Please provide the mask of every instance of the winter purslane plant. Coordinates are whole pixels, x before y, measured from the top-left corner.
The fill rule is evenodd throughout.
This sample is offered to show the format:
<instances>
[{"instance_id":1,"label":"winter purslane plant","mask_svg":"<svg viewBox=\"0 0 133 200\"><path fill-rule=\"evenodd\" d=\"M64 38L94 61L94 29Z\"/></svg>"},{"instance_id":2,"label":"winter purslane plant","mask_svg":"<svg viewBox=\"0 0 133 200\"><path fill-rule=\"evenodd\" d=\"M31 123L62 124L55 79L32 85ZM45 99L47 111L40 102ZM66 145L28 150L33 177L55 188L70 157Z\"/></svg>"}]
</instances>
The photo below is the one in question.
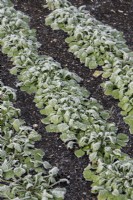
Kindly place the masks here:
<instances>
[{"instance_id":1,"label":"winter purslane plant","mask_svg":"<svg viewBox=\"0 0 133 200\"><path fill-rule=\"evenodd\" d=\"M53 10L58 8L65 7L63 6L68 7L70 5L71 5L68 1L64 0L47 0L49 1L46 0L47 3L48 4L43 7L47 7L51 9L49 10Z\"/></svg>"},{"instance_id":2,"label":"winter purslane plant","mask_svg":"<svg viewBox=\"0 0 133 200\"><path fill-rule=\"evenodd\" d=\"M0 197L6 199L23 200L21 199L38 200L46 200L51 199L55 200L64 199L65 189L55 185L66 180L57 178L58 172L58 167L52 167L47 161L43 161L44 153L41 149L35 149L35 142L41 139L40 135L30 127L26 126L24 121L19 118L20 110L14 107L13 106L12 101L15 100L15 92L12 88L7 87L0 83Z\"/></svg>"},{"instance_id":3,"label":"winter purslane plant","mask_svg":"<svg viewBox=\"0 0 133 200\"><path fill-rule=\"evenodd\" d=\"M95 99L91 98L88 99L89 95L88 91L77 84L81 79L77 76L66 69L62 69L59 63L54 61L52 58L44 56L39 56L37 53L37 49L40 45L37 43L34 30L30 30L28 24L25 26L22 25L28 21L26 16L12 7L4 7L1 16L1 28L4 30L0 42L2 46L2 52L7 54L11 59L15 66L11 71L13 74L17 74L19 79L19 84L23 90L30 92L35 92L35 102L41 113L46 116L42 121L43 123L47 124L47 131L51 132L62 132L61 139L67 143L68 147L72 148L74 143L78 143L82 150L75 153L87 152L87 153L95 151L96 156L95 157L96 161L99 158L106 160L106 155L104 159L106 152L106 148L103 148L102 143L103 138L108 138L104 142L104 146L110 146L112 153L112 157L109 156L105 162L109 162L116 156L113 150L117 147L119 149L127 142L127 138L123 135L116 136L117 130L114 123L107 123L108 114L103 108ZM93 145L99 141L99 147L93 149ZM10 33L6 31L6 25L8 22ZM120 136L123 141L122 144L118 142ZM24 23L15 23L19 20L20 22L23 18ZM99 152L100 147L103 151ZM97 134L97 138L93 136ZM2 23L6 20L7 23Z\"/></svg>"},{"instance_id":4,"label":"winter purslane plant","mask_svg":"<svg viewBox=\"0 0 133 200\"><path fill-rule=\"evenodd\" d=\"M112 95L115 99L119 99L119 106L122 110L121 114L124 116L124 121L128 124L130 128L130 132L133 133L133 67L132 69L133 61L133 52L130 51L122 35L122 33L114 29L107 25L103 24L90 15L89 12L84 9L84 6L77 8L73 6L67 1L62 2L59 0L52 2L47 0L47 5L50 9L54 10L46 19L46 24L51 26L55 30L61 29L68 33L69 37L66 38L66 41L69 45L69 51L73 53L83 63L92 70L101 65L103 69L103 78L109 78L109 80L102 84L106 95Z\"/></svg>"},{"instance_id":5,"label":"winter purslane plant","mask_svg":"<svg viewBox=\"0 0 133 200\"><path fill-rule=\"evenodd\" d=\"M19 82L18 85L24 90L30 93L34 93L36 106L40 109L41 114L46 117L41 121L47 125L46 128L48 132L61 132L61 139L67 144L68 148L72 148L74 143L78 143L79 148L75 153L78 157L82 156L86 153L88 154L91 162L90 168L94 170L94 173L98 173L98 169L99 163L102 163L102 170L104 171L108 165L118 160L122 161L129 158L121 152L121 147L125 146L128 141L128 137L124 134L121 133L117 134L117 129L114 123L109 123L108 120L109 115L97 101L89 96L89 92L84 88L80 87L78 83L81 79L75 74L70 72L66 69L62 69L59 63L52 59L51 57L38 55L37 49L40 45L38 44L36 39L35 30L31 30L28 24L29 20L27 16L20 12L15 10L12 6L8 5L8 1L1 1L0 8L0 29L2 33L0 37L0 43L2 46L2 52L7 54L11 59L15 67L11 68L11 73L18 75Z\"/></svg>"},{"instance_id":6,"label":"winter purslane plant","mask_svg":"<svg viewBox=\"0 0 133 200\"><path fill-rule=\"evenodd\" d=\"M117 161L109 165L107 165L104 169L102 163L99 163L99 166L97 171L98 173L98 175L95 174L91 171L89 166L85 169L84 173L84 177L88 180L90 181L91 180L93 181L92 188L92 192L95 193L99 192L98 199L101 200L132 200L133 198L133 160L129 159L122 161Z\"/></svg>"}]
</instances>

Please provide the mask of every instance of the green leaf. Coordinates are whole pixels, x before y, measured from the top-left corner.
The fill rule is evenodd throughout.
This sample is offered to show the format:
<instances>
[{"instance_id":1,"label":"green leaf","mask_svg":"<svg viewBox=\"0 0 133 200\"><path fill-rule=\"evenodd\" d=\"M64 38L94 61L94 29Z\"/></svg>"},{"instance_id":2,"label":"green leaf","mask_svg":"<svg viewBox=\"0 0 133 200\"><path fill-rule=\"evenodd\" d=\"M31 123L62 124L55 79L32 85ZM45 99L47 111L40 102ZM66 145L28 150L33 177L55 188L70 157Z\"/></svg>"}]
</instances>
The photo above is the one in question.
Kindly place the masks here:
<instances>
[{"instance_id":1,"label":"green leaf","mask_svg":"<svg viewBox=\"0 0 133 200\"><path fill-rule=\"evenodd\" d=\"M79 129L85 131L87 130L87 125L82 123L78 121L76 121L75 123L74 121L73 127L77 129Z\"/></svg>"},{"instance_id":2,"label":"green leaf","mask_svg":"<svg viewBox=\"0 0 133 200\"><path fill-rule=\"evenodd\" d=\"M18 70L17 67L14 67L10 69L10 73L14 75L17 75Z\"/></svg>"},{"instance_id":3,"label":"green leaf","mask_svg":"<svg viewBox=\"0 0 133 200\"><path fill-rule=\"evenodd\" d=\"M59 28L58 23L54 22L52 23L51 24L51 28L54 30L59 30Z\"/></svg>"},{"instance_id":4,"label":"green leaf","mask_svg":"<svg viewBox=\"0 0 133 200\"><path fill-rule=\"evenodd\" d=\"M49 172L50 175L54 176L58 174L59 170L57 167L53 167Z\"/></svg>"},{"instance_id":5,"label":"green leaf","mask_svg":"<svg viewBox=\"0 0 133 200\"><path fill-rule=\"evenodd\" d=\"M58 124L59 122L59 116L57 115L52 115L54 116L50 117L50 121L54 124Z\"/></svg>"},{"instance_id":6,"label":"green leaf","mask_svg":"<svg viewBox=\"0 0 133 200\"><path fill-rule=\"evenodd\" d=\"M102 46L100 46L100 49L101 53L105 53L105 48Z\"/></svg>"},{"instance_id":7,"label":"green leaf","mask_svg":"<svg viewBox=\"0 0 133 200\"><path fill-rule=\"evenodd\" d=\"M98 67L98 66L97 62L92 60L92 61L89 62L89 67L90 69L94 69Z\"/></svg>"},{"instance_id":8,"label":"green leaf","mask_svg":"<svg viewBox=\"0 0 133 200\"><path fill-rule=\"evenodd\" d=\"M114 196L119 196L119 191L116 189L114 189L112 193Z\"/></svg>"},{"instance_id":9,"label":"green leaf","mask_svg":"<svg viewBox=\"0 0 133 200\"><path fill-rule=\"evenodd\" d=\"M125 146L129 140L129 137L126 135L122 133L120 134L118 134L117 137L117 143L122 146Z\"/></svg>"},{"instance_id":10,"label":"green leaf","mask_svg":"<svg viewBox=\"0 0 133 200\"><path fill-rule=\"evenodd\" d=\"M132 133L133 135L133 115L128 115L130 116L124 117L125 122L130 126L131 135Z\"/></svg>"},{"instance_id":11,"label":"green leaf","mask_svg":"<svg viewBox=\"0 0 133 200\"><path fill-rule=\"evenodd\" d=\"M98 200L107 200L109 195L108 191L106 190L100 190L98 197Z\"/></svg>"},{"instance_id":12,"label":"green leaf","mask_svg":"<svg viewBox=\"0 0 133 200\"><path fill-rule=\"evenodd\" d=\"M79 46L77 45L72 45L69 49L70 52L75 52L79 50Z\"/></svg>"},{"instance_id":13,"label":"green leaf","mask_svg":"<svg viewBox=\"0 0 133 200\"><path fill-rule=\"evenodd\" d=\"M88 167L86 168L85 169L83 173L84 178L88 181L92 181L95 180L96 176Z\"/></svg>"},{"instance_id":14,"label":"green leaf","mask_svg":"<svg viewBox=\"0 0 133 200\"><path fill-rule=\"evenodd\" d=\"M89 46L86 50L87 54L90 54L94 52L94 48L91 46Z\"/></svg>"},{"instance_id":15,"label":"green leaf","mask_svg":"<svg viewBox=\"0 0 133 200\"><path fill-rule=\"evenodd\" d=\"M43 119L41 119L41 122L44 124L50 124L50 117L49 116Z\"/></svg>"},{"instance_id":16,"label":"green leaf","mask_svg":"<svg viewBox=\"0 0 133 200\"><path fill-rule=\"evenodd\" d=\"M33 187L33 184L32 183L28 183L26 187L27 190L32 187Z\"/></svg>"},{"instance_id":17,"label":"green leaf","mask_svg":"<svg viewBox=\"0 0 133 200\"><path fill-rule=\"evenodd\" d=\"M68 111L66 111L64 115L64 119L66 123L67 122L68 123L70 119L70 112Z\"/></svg>"},{"instance_id":18,"label":"green leaf","mask_svg":"<svg viewBox=\"0 0 133 200\"><path fill-rule=\"evenodd\" d=\"M28 136L29 139L33 141L39 141L41 139L41 135L40 135L33 131L34 132L31 132Z\"/></svg>"},{"instance_id":19,"label":"green leaf","mask_svg":"<svg viewBox=\"0 0 133 200\"><path fill-rule=\"evenodd\" d=\"M13 170L8 170L10 171L5 172L5 178L8 179L14 178L14 175Z\"/></svg>"},{"instance_id":20,"label":"green leaf","mask_svg":"<svg viewBox=\"0 0 133 200\"><path fill-rule=\"evenodd\" d=\"M119 89L114 90L112 91L112 95L115 99L119 99Z\"/></svg>"},{"instance_id":21,"label":"green leaf","mask_svg":"<svg viewBox=\"0 0 133 200\"><path fill-rule=\"evenodd\" d=\"M117 135L117 139L122 140L126 142L130 141L129 140L129 139L128 135L121 133Z\"/></svg>"},{"instance_id":22,"label":"green leaf","mask_svg":"<svg viewBox=\"0 0 133 200\"><path fill-rule=\"evenodd\" d=\"M13 123L12 124L14 129L18 132L20 127L22 124L19 119L15 119Z\"/></svg>"},{"instance_id":23,"label":"green leaf","mask_svg":"<svg viewBox=\"0 0 133 200\"><path fill-rule=\"evenodd\" d=\"M92 146L91 144L93 151L98 151L101 146L101 142L100 141L96 143L92 143Z\"/></svg>"},{"instance_id":24,"label":"green leaf","mask_svg":"<svg viewBox=\"0 0 133 200\"><path fill-rule=\"evenodd\" d=\"M56 126L58 125L51 124L47 126L46 127L46 131L49 132L54 132L58 133L59 131L58 127Z\"/></svg>"},{"instance_id":25,"label":"green leaf","mask_svg":"<svg viewBox=\"0 0 133 200\"><path fill-rule=\"evenodd\" d=\"M114 86L112 82L108 81L104 82L106 83L100 84L104 87L105 91L106 96L107 95L111 95L113 90L113 88Z\"/></svg>"},{"instance_id":26,"label":"green leaf","mask_svg":"<svg viewBox=\"0 0 133 200\"><path fill-rule=\"evenodd\" d=\"M97 157L97 152L94 152L90 154L89 157L90 161L92 161L96 159Z\"/></svg>"},{"instance_id":27,"label":"green leaf","mask_svg":"<svg viewBox=\"0 0 133 200\"><path fill-rule=\"evenodd\" d=\"M51 191L54 196L59 199L59 200L64 199L66 191L66 189L64 188L56 188Z\"/></svg>"},{"instance_id":28,"label":"green leaf","mask_svg":"<svg viewBox=\"0 0 133 200\"><path fill-rule=\"evenodd\" d=\"M49 101L49 105L52 107L56 106L58 102L57 99L53 98Z\"/></svg>"},{"instance_id":29,"label":"green leaf","mask_svg":"<svg viewBox=\"0 0 133 200\"><path fill-rule=\"evenodd\" d=\"M34 159L38 161L42 161L42 159L45 154L43 151L44 150L38 149L34 149L32 153L33 153L34 157Z\"/></svg>"},{"instance_id":30,"label":"green leaf","mask_svg":"<svg viewBox=\"0 0 133 200\"><path fill-rule=\"evenodd\" d=\"M69 127L66 123L62 123L57 126L57 127L60 133L61 131L61 133L66 131L70 128Z\"/></svg>"},{"instance_id":31,"label":"green leaf","mask_svg":"<svg viewBox=\"0 0 133 200\"><path fill-rule=\"evenodd\" d=\"M50 105L49 105L45 107L45 109L40 110L40 113L43 115L49 115L54 112L53 107Z\"/></svg>"},{"instance_id":32,"label":"green leaf","mask_svg":"<svg viewBox=\"0 0 133 200\"><path fill-rule=\"evenodd\" d=\"M67 37L65 40L66 43L70 43L75 40L75 37L71 36L72 37Z\"/></svg>"},{"instance_id":33,"label":"green leaf","mask_svg":"<svg viewBox=\"0 0 133 200\"><path fill-rule=\"evenodd\" d=\"M16 143L13 144L15 149L17 150L15 151L21 152L22 150L20 144Z\"/></svg>"},{"instance_id":34,"label":"green leaf","mask_svg":"<svg viewBox=\"0 0 133 200\"><path fill-rule=\"evenodd\" d=\"M24 168L19 167L14 169L14 173L17 177L21 177L26 171Z\"/></svg>"},{"instance_id":35,"label":"green leaf","mask_svg":"<svg viewBox=\"0 0 133 200\"><path fill-rule=\"evenodd\" d=\"M80 150L77 150L73 153L79 158L85 155L85 152L83 150L79 149Z\"/></svg>"},{"instance_id":36,"label":"green leaf","mask_svg":"<svg viewBox=\"0 0 133 200\"><path fill-rule=\"evenodd\" d=\"M113 153L118 156L121 156L122 153L120 149L116 149L112 151L114 152Z\"/></svg>"},{"instance_id":37,"label":"green leaf","mask_svg":"<svg viewBox=\"0 0 133 200\"><path fill-rule=\"evenodd\" d=\"M110 115L109 116L109 112L105 111L101 111L100 114L102 117L102 118L106 120L109 119Z\"/></svg>"}]
</instances>

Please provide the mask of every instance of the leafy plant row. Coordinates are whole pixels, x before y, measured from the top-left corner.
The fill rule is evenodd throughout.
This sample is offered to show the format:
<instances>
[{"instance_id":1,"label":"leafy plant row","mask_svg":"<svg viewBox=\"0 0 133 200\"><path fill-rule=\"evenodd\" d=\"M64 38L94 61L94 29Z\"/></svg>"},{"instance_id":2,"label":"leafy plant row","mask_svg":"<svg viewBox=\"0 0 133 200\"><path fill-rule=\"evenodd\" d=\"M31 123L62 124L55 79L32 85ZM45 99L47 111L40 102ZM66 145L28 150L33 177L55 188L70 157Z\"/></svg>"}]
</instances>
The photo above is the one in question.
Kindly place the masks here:
<instances>
[{"instance_id":1,"label":"leafy plant row","mask_svg":"<svg viewBox=\"0 0 133 200\"><path fill-rule=\"evenodd\" d=\"M26 126L24 121L19 118L20 114L20 110L14 107L13 106L12 101L16 99L15 91L11 88L4 86L0 81L0 196L6 199L23 200L21 199L38 200L46 200L51 199L58 200L64 199L65 189L54 186L61 182L66 180L64 179L57 179L58 171L58 167L52 167L47 161L43 161L44 154L42 150L35 148L35 142L41 139L40 135L30 127Z\"/></svg>"},{"instance_id":2,"label":"leafy plant row","mask_svg":"<svg viewBox=\"0 0 133 200\"><path fill-rule=\"evenodd\" d=\"M0 29L0 43L2 46L2 52L8 55L11 59L14 65L10 72L18 76L19 81L18 85L24 90L30 93L34 93L35 95L34 101L39 109L41 114L45 116L42 120L43 123L47 125L46 128L48 132L61 132L61 139L66 143L68 148L73 148L73 144L78 144L79 148L75 153L78 157L82 156L86 153L89 157L91 163L84 173L85 179L91 179L94 183L92 190L99 193L99 199L101 199L101 195L104 195L103 199L107 199L106 196L108 192L108 199L125 199L131 200L133 196L132 185L133 187L132 174L133 167L132 164L132 160L125 154L121 152L121 147L125 146L128 141L128 137L124 134L118 132L114 123L109 123L107 120L109 115L97 101L96 99L90 97L89 93L86 89L81 87L78 83L81 79L75 74L70 72L66 69L62 69L59 63L52 59L51 57L38 55L37 49L41 45L37 42L35 30L29 28L29 18L21 12L16 10L11 6L9 1L3 1L0 5L0 22L1 20ZM112 165L113 170L110 172L112 177L110 180L110 184L108 188L108 171ZM93 175L97 177L97 181L93 179ZM101 182L100 175L105 180ZM126 187L125 183L129 184L129 188ZM118 166L123 166L123 171L122 168Z\"/></svg>"},{"instance_id":3,"label":"leafy plant row","mask_svg":"<svg viewBox=\"0 0 133 200\"><path fill-rule=\"evenodd\" d=\"M107 25L103 24L90 15L89 12L84 9L84 5L77 9L74 5L73 7L67 0L62 1L58 0L55 1L51 0L47 0L47 8L54 10L46 19L46 25L51 25L52 29L57 30L61 29L68 33L69 37L67 37L65 41L69 44L69 51L73 53L83 63L91 69L95 69L99 66L102 66L103 70L102 76L109 79L102 84L106 95L112 95L115 99L119 99L119 106L122 110L121 113L124 117L125 122L129 125L131 134L133 131L133 67L132 69L133 61L133 52L130 51L122 35L122 33L114 29Z\"/></svg>"}]
</instances>

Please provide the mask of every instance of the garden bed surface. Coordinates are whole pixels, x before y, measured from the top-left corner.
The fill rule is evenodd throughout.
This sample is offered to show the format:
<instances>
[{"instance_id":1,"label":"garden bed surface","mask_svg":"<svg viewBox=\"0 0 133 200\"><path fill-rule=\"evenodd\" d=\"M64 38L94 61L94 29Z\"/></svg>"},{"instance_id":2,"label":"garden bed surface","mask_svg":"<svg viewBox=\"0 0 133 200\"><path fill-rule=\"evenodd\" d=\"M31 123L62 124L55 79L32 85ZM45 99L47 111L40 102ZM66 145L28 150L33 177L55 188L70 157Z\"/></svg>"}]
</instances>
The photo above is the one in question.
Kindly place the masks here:
<instances>
[{"instance_id":1,"label":"garden bed surface","mask_svg":"<svg viewBox=\"0 0 133 200\"><path fill-rule=\"evenodd\" d=\"M67 188L66 200L95 200L96 196L91 194L90 186L91 184L83 179L82 174L83 170L87 165L89 161L87 157L85 156L79 159L75 157L72 150L67 150L65 146L59 138L59 134L51 133L46 133L45 127L41 122L41 116L38 111L33 102L33 96L20 91L20 89L16 87L17 80L15 76L9 74L9 70L12 66L12 64L7 57L0 53L0 77L4 83L4 84L12 87L16 89L17 93L17 99L15 106L21 109L22 117L26 120L27 124L34 127L37 125L36 129L42 136L42 140L35 145L44 150L46 154L46 158L50 161L52 165L56 165L60 170L60 175L70 179L70 183ZM124 122L120 114L120 110L117 105L117 101L110 97L105 96L102 89L99 84L103 82L103 79L101 77L95 78L93 75L94 71L90 70L80 63L78 59L75 59L73 55L68 52L68 47L65 42L66 34L61 31L54 31L49 27L45 26L44 22L44 18L49 14L48 10L43 8L44 0L14 0L15 8L22 11L31 17L31 28L37 29L37 36L38 40L42 45L38 52L41 54L45 54L51 56L56 60L62 64L62 67L67 67L71 71L76 73L83 78L82 85L86 87L91 93L91 96L97 99L103 104L104 108L110 110L111 116L110 120L116 123L119 129L119 132L123 132L129 135L130 138L128 145L124 150L128 154L133 157L133 137L129 134L128 127ZM108 0L104 1L100 0L97 0L93 2L86 0L70 0L75 6L86 5L88 10L99 20L116 28L121 31L123 31L129 47L133 50L133 1L129 0L118 0L114 1Z\"/></svg>"}]
</instances>

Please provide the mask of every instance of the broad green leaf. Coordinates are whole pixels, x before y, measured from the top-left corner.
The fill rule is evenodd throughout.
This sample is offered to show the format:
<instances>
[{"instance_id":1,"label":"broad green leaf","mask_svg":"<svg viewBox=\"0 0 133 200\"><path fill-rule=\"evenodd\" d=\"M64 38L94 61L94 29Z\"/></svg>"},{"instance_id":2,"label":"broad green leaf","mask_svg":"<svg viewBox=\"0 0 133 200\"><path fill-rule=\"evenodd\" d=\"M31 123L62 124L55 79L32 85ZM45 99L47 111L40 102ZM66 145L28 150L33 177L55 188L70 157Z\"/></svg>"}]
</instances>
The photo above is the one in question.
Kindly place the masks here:
<instances>
[{"instance_id":1,"label":"broad green leaf","mask_svg":"<svg viewBox=\"0 0 133 200\"><path fill-rule=\"evenodd\" d=\"M100 149L101 145L101 141L94 143L93 142L91 146L92 146L93 151L98 151Z\"/></svg>"},{"instance_id":2,"label":"broad green leaf","mask_svg":"<svg viewBox=\"0 0 133 200\"><path fill-rule=\"evenodd\" d=\"M86 50L87 54L90 54L94 52L94 48L91 46L89 46Z\"/></svg>"},{"instance_id":3,"label":"broad green leaf","mask_svg":"<svg viewBox=\"0 0 133 200\"><path fill-rule=\"evenodd\" d=\"M57 127L60 133L61 131L61 133L66 131L70 128L69 127L66 123L62 123L58 125L57 126Z\"/></svg>"},{"instance_id":4,"label":"broad green leaf","mask_svg":"<svg viewBox=\"0 0 133 200\"><path fill-rule=\"evenodd\" d=\"M89 62L89 67L90 69L94 69L98 66L97 62L92 60L92 61Z\"/></svg>"},{"instance_id":5,"label":"broad green leaf","mask_svg":"<svg viewBox=\"0 0 133 200\"><path fill-rule=\"evenodd\" d=\"M53 167L49 172L49 174L53 175L54 176L58 174L59 170L57 167Z\"/></svg>"},{"instance_id":6,"label":"broad green leaf","mask_svg":"<svg viewBox=\"0 0 133 200\"><path fill-rule=\"evenodd\" d=\"M14 178L14 174L13 170L8 170L10 171L5 172L5 178L8 180Z\"/></svg>"},{"instance_id":7,"label":"broad green leaf","mask_svg":"<svg viewBox=\"0 0 133 200\"><path fill-rule=\"evenodd\" d=\"M24 168L19 167L14 169L14 174L18 177L20 177L26 172Z\"/></svg>"},{"instance_id":8,"label":"broad green leaf","mask_svg":"<svg viewBox=\"0 0 133 200\"><path fill-rule=\"evenodd\" d=\"M16 151L21 152L22 150L22 149L19 143L15 143L13 144Z\"/></svg>"},{"instance_id":9,"label":"broad green leaf","mask_svg":"<svg viewBox=\"0 0 133 200\"><path fill-rule=\"evenodd\" d=\"M44 124L50 124L50 117L49 116L43 119L41 119L41 122Z\"/></svg>"},{"instance_id":10,"label":"broad green leaf","mask_svg":"<svg viewBox=\"0 0 133 200\"><path fill-rule=\"evenodd\" d=\"M49 115L54 112L53 107L50 105L49 105L45 107L45 109L40 110L40 113L43 115Z\"/></svg>"},{"instance_id":11,"label":"broad green leaf","mask_svg":"<svg viewBox=\"0 0 133 200\"><path fill-rule=\"evenodd\" d=\"M90 161L92 161L96 159L97 157L97 152L94 152L90 154L89 157Z\"/></svg>"},{"instance_id":12,"label":"broad green leaf","mask_svg":"<svg viewBox=\"0 0 133 200\"><path fill-rule=\"evenodd\" d=\"M59 199L64 199L66 191L66 189L64 188L56 188L51 191L53 195L54 196Z\"/></svg>"},{"instance_id":13,"label":"broad green leaf","mask_svg":"<svg viewBox=\"0 0 133 200\"><path fill-rule=\"evenodd\" d=\"M83 173L84 178L88 181L92 181L95 180L96 176L88 167L86 168L85 169Z\"/></svg>"},{"instance_id":14,"label":"broad green leaf","mask_svg":"<svg viewBox=\"0 0 133 200\"><path fill-rule=\"evenodd\" d=\"M17 67L14 67L10 69L10 73L14 75L17 75L18 70Z\"/></svg>"},{"instance_id":15,"label":"broad green leaf","mask_svg":"<svg viewBox=\"0 0 133 200\"><path fill-rule=\"evenodd\" d=\"M119 196L119 191L116 189L114 189L112 193L114 196Z\"/></svg>"},{"instance_id":16,"label":"broad green leaf","mask_svg":"<svg viewBox=\"0 0 133 200\"><path fill-rule=\"evenodd\" d=\"M79 149L80 150L77 150L74 152L77 157L79 158L85 155L85 152L83 150Z\"/></svg>"},{"instance_id":17,"label":"broad green leaf","mask_svg":"<svg viewBox=\"0 0 133 200\"><path fill-rule=\"evenodd\" d=\"M57 132L55 133L59 132L58 126L53 124L49 124L51 125L46 126L46 131L49 132Z\"/></svg>"},{"instance_id":18,"label":"broad green leaf","mask_svg":"<svg viewBox=\"0 0 133 200\"><path fill-rule=\"evenodd\" d=\"M108 191L103 189L104 190L100 190L98 197L98 200L107 200L109 195Z\"/></svg>"},{"instance_id":19,"label":"broad green leaf","mask_svg":"<svg viewBox=\"0 0 133 200\"><path fill-rule=\"evenodd\" d=\"M59 116L57 115L52 115L54 116L50 117L51 122L54 124L58 124L59 122Z\"/></svg>"},{"instance_id":20,"label":"broad green leaf","mask_svg":"<svg viewBox=\"0 0 133 200\"><path fill-rule=\"evenodd\" d=\"M28 137L30 140L35 141L39 141L41 139L41 135L40 135L35 132L31 132Z\"/></svg>"},{"instance_id":21,"label":"broad green leaf","mask_svg":"<svg viewBox=\"0 0 133 200\"><path fill-rule=\"evenodd\" d=\"M66 123L68 123L70 119L70 112L68 111L66 111L64 115L64 119Z\"/></svg>"},{"instance_id":22,"label":"broad green leaf","mask_svg":"<svg viewBox=\"0 0 133 200\"><path fill-rule=\"evenodd\" d=\"M15 119L12 124L14 129L18 132L21 125L22 124L19 119Z\"/></svg>"}]
</instances>

